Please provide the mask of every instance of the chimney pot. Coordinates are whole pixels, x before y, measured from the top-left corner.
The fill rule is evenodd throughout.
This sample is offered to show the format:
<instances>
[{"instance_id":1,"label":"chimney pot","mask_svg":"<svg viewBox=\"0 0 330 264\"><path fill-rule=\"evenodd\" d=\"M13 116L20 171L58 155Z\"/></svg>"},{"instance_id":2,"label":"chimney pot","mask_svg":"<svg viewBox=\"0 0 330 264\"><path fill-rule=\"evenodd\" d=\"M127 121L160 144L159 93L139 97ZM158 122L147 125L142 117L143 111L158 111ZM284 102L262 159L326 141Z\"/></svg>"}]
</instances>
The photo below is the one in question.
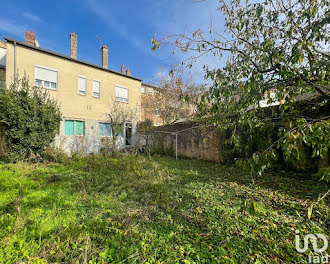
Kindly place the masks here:
<instances>
[{"instance_id":1,"label":"chimney pot","mask_svg":"<svg viewBox=\"0 0 330 264\"><path fill-rule=\"evenodd\" d=\"M78 36L74 33L76 32L72 32L70 35L70 54L71 58L75 58L76 60L77 56L77 38Z\"/></svg>"},{"instance_id":2,"label":"chimney pot","mask_svg":"<svg viewBox=\"0 0 330 264\"><path fill-rule=\"evenodd\" d=\"M28 29L25 33L25 43L31 45L35 45L35 37L33 32L31 30L31 33Z\"/></svg>"},{"instance_id":3,"label":"chimney pot","mask_svg":"<svg viewBox=\"0 0 330 264\"><path fill-rule=\"evenodd\" d=\"M124 63L121 67L121 73L124 74L125 74L125 68Z\"/></svg>"},{"instance_id":4,"label":"chimney pot","mask_svg":"<svg viewBox=\"0 0 330 264\"><path fill-rule=\"evenodd\" d=\"M103 45L101 49L102 51L102 67L104 68L108 68L108 47L105 45Z\"/></svg>"},{"instance_id":5,"label":"chimney pot","mask_svg":"<svg viewBox=\"0 0 330 264\"><path fill-rule=\"evenodd\" d=\"M126 72L126 74L130 76L131 74L131 72L129 68L128 68Z\"/></svg>"}]
</instances>

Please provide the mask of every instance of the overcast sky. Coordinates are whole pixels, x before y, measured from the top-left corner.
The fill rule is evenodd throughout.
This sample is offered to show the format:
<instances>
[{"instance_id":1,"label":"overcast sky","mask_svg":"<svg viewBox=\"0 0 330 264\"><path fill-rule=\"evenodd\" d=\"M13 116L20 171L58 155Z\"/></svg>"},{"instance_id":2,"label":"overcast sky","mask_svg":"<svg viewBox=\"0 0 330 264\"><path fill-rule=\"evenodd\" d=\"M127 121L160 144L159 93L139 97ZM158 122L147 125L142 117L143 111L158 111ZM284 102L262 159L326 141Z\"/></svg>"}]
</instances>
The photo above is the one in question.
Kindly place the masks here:
<instances>
[{"instance_id":1,"label":"overcast sky","mask_svg":"<svg viewBox=\"0 0 330 264\"><path fill-rule=\"evenodd\" d=\"M84 0L30 1L1 0L2 10L0 16L0 30L1 40L5 35L20 40L24 41L24 32L28 29L34 31L40 46L69 56L70 50L70 43L69 34L75 31L78 36L78 58L96 64L101 64L101 57L100 46L106 44L109 48L109 68L119 71L122 64L131 69L133 75L141 78L146 82L150 82L155 75L162 69L168 70L172 65L182 59L182 55L179 53L172 55L165 49L155 52L151 51L151 40L154 35L158 35L180 33L200 28L207 30L210 22L210 16L213 15L213 23L220 29L224 21L217 11L218 0L209 0L195 4L192 0L105 0ZM194 69L199 76L203 76L202 65L206 63L216 66L218 62L211 57L200 60Z\"/></svg>"}]
</instances>

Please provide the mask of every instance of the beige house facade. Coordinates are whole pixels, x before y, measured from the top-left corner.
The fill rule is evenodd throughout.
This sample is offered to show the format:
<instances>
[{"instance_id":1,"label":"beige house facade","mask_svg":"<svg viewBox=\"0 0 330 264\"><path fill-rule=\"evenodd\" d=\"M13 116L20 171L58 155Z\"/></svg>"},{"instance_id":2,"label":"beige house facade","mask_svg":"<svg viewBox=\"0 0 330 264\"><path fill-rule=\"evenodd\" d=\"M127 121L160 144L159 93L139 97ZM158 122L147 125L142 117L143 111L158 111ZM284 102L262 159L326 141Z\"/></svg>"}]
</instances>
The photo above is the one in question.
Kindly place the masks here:
<instances>
[{"instance_id":1,"label":"beige house facade","mask_svg":"<svg viewBox=\"0 0 330 264\"><path fill-rule=\"evenodd\" d=\"M141 79L131 76L130 70L118 72L108 69L108 48L104 45L101 49L101 65L96 65L77 59L77 44L78 36L74 33L70 34L71 43L70 48L70 57L48 50L39 47L32 32L27 31L25 35L25 43L8 37L3 37L6 41L5 76L7 86L14 81L15 76L19 78L25 75L29 78L30 83L48 91L51 97L57 100L60 105L63 116L60 130L56 139L56 145L67 151L78 151L83 149L86 153L99 152L104 146L103 142L112 137L110 117L113 111L129 111L131 114L128 120L123 120L123 131L117 143L121 148L134 145L137 123L141 118Z\"/></svg>"}]
</instances>

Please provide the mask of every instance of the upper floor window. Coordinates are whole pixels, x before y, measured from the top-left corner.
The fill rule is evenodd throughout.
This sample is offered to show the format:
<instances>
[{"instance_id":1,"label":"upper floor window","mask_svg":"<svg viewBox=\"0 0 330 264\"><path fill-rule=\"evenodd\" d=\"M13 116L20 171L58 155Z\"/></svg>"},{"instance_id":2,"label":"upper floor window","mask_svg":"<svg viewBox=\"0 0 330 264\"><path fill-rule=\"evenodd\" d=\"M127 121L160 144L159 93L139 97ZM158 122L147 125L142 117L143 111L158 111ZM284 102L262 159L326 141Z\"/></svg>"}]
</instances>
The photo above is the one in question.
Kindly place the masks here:
<instances>
[{"instance_id":1,"label":"upper floor window","mask_svg":"<svg viewBox=\"0 0 330 264\"><path fill-rule=\"evenodd\" d=\"M78 94L82 95L86 95L86 78L82 76L79 76L78 79Z\"/></svg>"},{"instance_id":2,"label":"upper floor window","mask_svg":"<svg viewBox=\"0 0 330 264\"><path fill-rule=\"evenodd\" d=\"M128 88L117 86L115 88L115 100L118 102L123 102L128 103Z\"/></svg>"},{"instance_id":3,"label":"upper floor window","mask_svg":"<svg viewBox=\"0 0 330 264\"><path fill-rule=\"evenodd\" d=\"M93 82L93 97L99 98L100 96L100 82L95 80Z\"/></svg>"},{"instance_id":4,"label":"upper floor window","mask_svg":"<svg viewBox=\"0 0 330 264\"><path fill-rule=\"evenodd\" d=\"M57 70L48 68L42 66L36 65L35 68L35 85L41 87L49 89L57 90L58 74Z\"/></svg>"},{"instance_id":5,"label":"upper floor window","mask_svg":"<svg viewBox=\"0 0 330 264\"><path fill-rule=\"evenodd\" d=\"M146 87L142 86L141 87L141 93L145 94L146 92Z\"/></svg>"}]
</instances>

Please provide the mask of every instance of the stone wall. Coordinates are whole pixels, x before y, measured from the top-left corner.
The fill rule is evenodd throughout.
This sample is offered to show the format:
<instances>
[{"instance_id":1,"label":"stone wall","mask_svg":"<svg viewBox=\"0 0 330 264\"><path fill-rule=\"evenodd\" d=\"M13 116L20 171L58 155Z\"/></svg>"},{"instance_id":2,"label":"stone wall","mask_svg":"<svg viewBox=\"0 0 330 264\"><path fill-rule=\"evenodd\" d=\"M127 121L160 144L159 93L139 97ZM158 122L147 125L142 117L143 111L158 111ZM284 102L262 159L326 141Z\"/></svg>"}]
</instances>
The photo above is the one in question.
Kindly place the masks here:
<instances>
[{"instance_id":1,"label":"stone wall","mask_svg":"<svg viewBox=\"0 0 330 264\"><path fill-rule=\"evenodd\" d=\"M157 153L175 156L176 146L176 137L175 133L178 132L177 140L177 146L178 156L206 160L222 162L226 161L227 152L224 143L225 141L224 134L212 127L204 127L202 126L198 127L200 124L193 122L188 123L179 123L160 127L155 130L153 140L153 150Z\"/></svg>"}]
</instances>

